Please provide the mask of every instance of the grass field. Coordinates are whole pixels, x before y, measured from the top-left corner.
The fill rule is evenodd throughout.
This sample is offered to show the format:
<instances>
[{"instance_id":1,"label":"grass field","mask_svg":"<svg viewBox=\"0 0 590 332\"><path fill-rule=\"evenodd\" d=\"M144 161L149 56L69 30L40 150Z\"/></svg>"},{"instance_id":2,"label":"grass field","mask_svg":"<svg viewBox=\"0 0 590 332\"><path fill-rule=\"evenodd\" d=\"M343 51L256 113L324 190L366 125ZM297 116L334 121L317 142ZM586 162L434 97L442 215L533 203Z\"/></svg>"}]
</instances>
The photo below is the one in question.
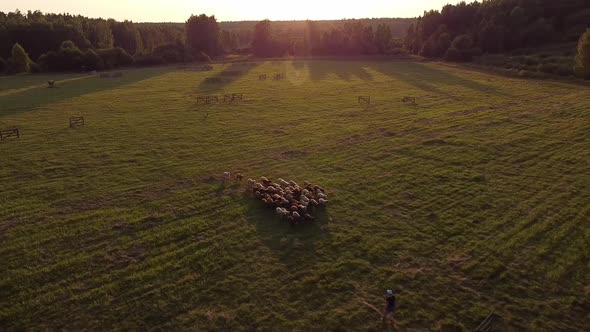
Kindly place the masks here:
<instances>
[{"instance_id":1,"label":"grass field","mask_svg":"<svg viewBox=\"0 0 590 332\"><path fill-rule=\"evenodd\" d=\"M40 87L0 96L0 129L20 127L22 138L0 142L0 324L2 330L148 330L305 331L390 330L363 301L382 308L385 289L395 289L398 301L397 330L474 329L493 309L501 317L499 330L582 331L590 325L590 88L578 85L507 78L436 63L347 61L280 61L216 65L214 72L196 72L169 67L128 71L122 79L101 79L95 76L61 83L54 89ZM318 183L328 190L331 204L316 224L292 227L255 202L238 185L222 184L221 175L225 171L240 172L251 178L266 176ZM196 105L197 95L243 92L246 101L229 105ZM29 77L2 78L3 86L18 88L39 84ZM69 130L68 117L83 114L87 126ZM258 81L258 74L287 73L285 81ZM370 95L374 104L367 108L356 103L358 95ZM205 83L206 77L226 77L229 81L215 85ZM416 96L417 106L399 102L403 96Z\"/></svg>"}]
</instances>

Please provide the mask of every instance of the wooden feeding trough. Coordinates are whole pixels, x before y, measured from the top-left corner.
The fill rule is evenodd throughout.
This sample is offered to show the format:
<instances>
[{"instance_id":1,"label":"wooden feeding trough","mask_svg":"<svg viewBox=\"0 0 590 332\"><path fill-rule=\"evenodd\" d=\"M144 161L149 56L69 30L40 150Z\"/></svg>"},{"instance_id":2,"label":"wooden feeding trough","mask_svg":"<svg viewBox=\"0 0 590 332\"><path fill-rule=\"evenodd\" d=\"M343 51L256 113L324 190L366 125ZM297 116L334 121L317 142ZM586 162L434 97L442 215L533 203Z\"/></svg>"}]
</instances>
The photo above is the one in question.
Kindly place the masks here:
<instances>
[{"instance_id":1,"label":"wooden feeding trough","mask_svg":"<svg viewBox=\"0 0 590 332\"><path fill-rule=\"evenodd\" d=\"M217 96L200 96L202 97L197 97L197 104L201 104L199 103L206 104L210 104L213 102L219 102L219 97Z\"/></svg>"},{"instance_id":2,"label":"wooden feeding trough","mask_svg":"<svg viewBox=\"0 0 590 332\"><path fill-rule=\"evenodd\" d=\"M358 102L359 104L363 104L367 105L371 104L371 97L369 96L359 96L358 98Z\"/></svg>"},{"instance_id":3,"label":"wooden feeding trough","mask_svg":"<svg viewBox=\"0 0 590 332\"><path fill-rule=\"evenodd\" d=\"M403 103L407 103L416 104L416 99L415 97L411 97L405 96L407 97L403 97L402 100Z\"/></svg>"},{"instance_id":4,"label":"wooden feeding trough","mask_svg":"<svg viewBox=\"0 0 590 332\"><path fill-rule=\"evenodd\" d=\"M0 140L4 140L10 138L20 138L20 134L19 129L18 129L14 128L16 129L4 130L0 131Z\"/></svg>"},{"instance_id":5,"label":"wooden feeding trough","mask_svg":"<svg viewBox=\"0 0 590 332\"><path fill-rule=\"evenodd\" d=\"M85 122L84 117L70 117L69 120L69 124L70 128L78 127L80 126L84 126L85 124Z\"/></svg>"},{"instance_id":6,"label":"wooden feeding trough","mask_svg":"<svg viewBox=\"0 0 590 332\"><path fill-rule=\"evenodd\" d=\"M241 93L235 93L233 94L228 94L223 96L223 101L224 103L230 101L228 102L233 102L238 100L241 101L243 100L243 94Z\"/></svg>"}]
</instances>

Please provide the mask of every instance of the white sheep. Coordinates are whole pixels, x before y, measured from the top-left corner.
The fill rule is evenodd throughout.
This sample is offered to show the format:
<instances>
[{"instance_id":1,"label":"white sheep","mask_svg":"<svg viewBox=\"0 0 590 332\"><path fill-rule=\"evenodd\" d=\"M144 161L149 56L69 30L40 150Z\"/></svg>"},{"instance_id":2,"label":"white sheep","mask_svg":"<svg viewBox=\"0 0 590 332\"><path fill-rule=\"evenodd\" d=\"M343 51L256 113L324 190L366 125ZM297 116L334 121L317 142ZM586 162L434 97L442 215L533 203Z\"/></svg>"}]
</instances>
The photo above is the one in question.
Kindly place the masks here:
<instances>
[{"instance_id":1,"label":"white sheep","mask_svg":"<svg viewBox=\"0 0 590 332\"><path fill-rule=\"evenodd\" d=\"M229 172L224 172L223 175L225 180L231 180L231 173Z\"/></svg>"},{"instance_id":2,"label":"white sheep","mask_svg":"<svg viewBox=\"0 0 590 332\"><path fill-rule=\"evenodd\" d=\"M255 186L256 182L256 181L252 179L248 179L247 182L247 184L249 188L253 188Z\"/></svg>"},{"instance_id":3,"label":"white sheep","mask_svg":"<svg viewBox=\"0 0 590 332\"><path fill-rule=\"evenodd\" d=\"M283 186L289 186L289 183L283 179L281 178L278 179L278 183L279 183Z\"/></svg>"},{"instance_id":4,"label":"white sheep","mask_svg":"<svg viewBox=\"0 0 590 332\"><path fill-rule=\"evenodd\" d=\"M319 205L325 206L323 205L327 205L328 201L328 200L321 198L320 197L318 201Z\"/></svg>"},{"instance_id":5,"label":"white sheep","mask_svg":"<svg viewBox=\"0 0 590 332\"><path fill-rule=\"evenodd\" d=\"M279 207L277 207L275 211L277 211L275 212L281 216L281 217L285 217L289 215L289 211L283 208Z\"/></svg>"}]
</instances>

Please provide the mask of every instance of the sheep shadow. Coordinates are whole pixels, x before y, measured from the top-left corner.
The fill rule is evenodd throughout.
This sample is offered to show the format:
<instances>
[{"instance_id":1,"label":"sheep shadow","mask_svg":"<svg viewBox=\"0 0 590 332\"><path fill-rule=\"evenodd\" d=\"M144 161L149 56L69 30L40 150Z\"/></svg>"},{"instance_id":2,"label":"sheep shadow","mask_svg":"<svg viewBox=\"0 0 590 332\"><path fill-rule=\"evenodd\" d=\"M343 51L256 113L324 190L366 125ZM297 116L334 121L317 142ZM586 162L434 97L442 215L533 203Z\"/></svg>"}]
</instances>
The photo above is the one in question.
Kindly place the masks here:
<instances>
[{"instance_id":1,"label":"sheep shadow","mask_svg":"<svg viewBox=\"0 0 590 332\"><path fill-rule=\"evenodd\" d=\"M226 67L220 72L213 76L208 77L201 82L199 86L199 91L210 92L217 92L224 89L227 86L233 83L250 72L262 63L256 62L235 62Z\"/></svg>"},{"instance_id":2,"label":"sheep shadow","mask_svg":"<svg viewBox=\"0 0 590 332\"><path fill-rule=\"evenodd\" d=\"M326 241L329 237L329 233L325 226L329 223L329 212L325 209L319 209L314 215L316 220L312 222L308 222L296 225L292 225L286 220L280 218L273 210L266 207L260 202L256 201L250 197L246 202L246 218L247 222L255 225L257 234L260 239L282 262L295 269L303 263L308 263L312 260L316 260L316 243L319 241Z\"/></svg>"}]
</instances>

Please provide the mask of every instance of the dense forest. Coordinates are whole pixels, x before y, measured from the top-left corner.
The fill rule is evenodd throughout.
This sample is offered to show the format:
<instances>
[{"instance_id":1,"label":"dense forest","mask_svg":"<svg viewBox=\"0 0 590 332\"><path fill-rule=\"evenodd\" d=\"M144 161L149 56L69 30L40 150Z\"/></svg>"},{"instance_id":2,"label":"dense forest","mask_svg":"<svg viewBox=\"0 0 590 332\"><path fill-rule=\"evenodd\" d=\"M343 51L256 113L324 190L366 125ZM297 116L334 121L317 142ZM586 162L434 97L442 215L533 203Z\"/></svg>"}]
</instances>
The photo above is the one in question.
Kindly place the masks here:
<instances>
[{"instance_id":1,"label":"dense forest","mask_svg":"<svg viewBox=\"0 0 590 332\"><path fill-rule=\"evenodd\" d=\"M268 29L270 45L258 43L258 48L254 49L257 22L232 22L218 23L214 16L193 16L185 23L135 23L130 21L118 22L114 20L95 19L67 14L45 14L38 11L23 13L17 11L8 13L0 12L0 72L13 73L27 71L98 70L133 64L140 65L152 65L199 60L208 60L213 56L235 53L247 54L254 53L260 56L279 56L301 54L369 54L389 52L395 45L399 50L405 31L416 19L375 19L310 22L302 21L273 22L273 29ZM322 36L318 35L325 30L326 34Z\"/></svg>"},{"instance_id":2,"label":"dense forest","mask_svg":"<svg viewBox=\"0 0 590 332\"><path fill-rule=\"evenodd\" d=\"M0 73L16 73L20 72L100 70L135 64L139 66L181 62L204 61L226 54L253 54L260 57L303 56L332 56L412 53L452 61L492 62L509 69L540 71L561 75L572 75L574 68L582 68L585 61L585 37L581 37L590 22L590 7L587 0L486 0L488 1L447 5L440 10L429 10L417 19L370 19L323 21L305 21L217 22L214 16L192 16L184 23L136 23L129 21L120 22L65 14L45 14L38 11L0 13ZM530 49L540 50L548 47L554 50L540 57L522 56L514 57L504 56L515 50Z\"/></svg>"},{"instance_id":3,"label":"dense forest","mask_svg":"<svg viewBox=\"0 0 590 332\"><path fill-rule=\"evenodd\" d=\"M476 56L484 54L504 54L521 49L550 50L545 46L560 44L565 46L560 48L553 47L544 58L554 55L553 62L533 57L522 57L518 58L522 63L519 68L531 70L538 66L543 71L559 74L568 74L572 72L575 44L590 24L590 3L586 0L492 0L470 3L462 2L456 5L446 5L440 11L432 10L424 13L415 24L410 27L404 41L405 49L412 53L428 57L437 57L452 61L470 61ZM498 59L498 57L486 57L486 59ZM510 62L503 65L511 66Z\"/></svg>"}]
</instances>

